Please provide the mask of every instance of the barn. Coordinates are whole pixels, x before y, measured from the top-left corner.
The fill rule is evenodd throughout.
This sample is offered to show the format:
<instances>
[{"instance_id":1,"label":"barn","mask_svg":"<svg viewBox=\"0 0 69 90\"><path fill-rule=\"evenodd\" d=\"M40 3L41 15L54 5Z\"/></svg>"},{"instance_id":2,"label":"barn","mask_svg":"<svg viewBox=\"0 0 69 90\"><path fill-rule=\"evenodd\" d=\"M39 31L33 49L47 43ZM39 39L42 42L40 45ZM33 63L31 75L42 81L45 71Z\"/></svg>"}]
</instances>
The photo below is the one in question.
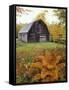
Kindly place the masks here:
<instances>
[{"instance_id":1,"label":"barn","mask_svg":"<svg viewBox=\"0 0 69 90\"><path fill-rule=\"evenodd\" d=\"M19 29L18 35L18 39L25 42L36 42L49 41L49 35L50 35L46 24L41 20L37 20L33 22L26 25L25 24L25 28L24 26L20 31Z\"/></svg>"}]
</instances>

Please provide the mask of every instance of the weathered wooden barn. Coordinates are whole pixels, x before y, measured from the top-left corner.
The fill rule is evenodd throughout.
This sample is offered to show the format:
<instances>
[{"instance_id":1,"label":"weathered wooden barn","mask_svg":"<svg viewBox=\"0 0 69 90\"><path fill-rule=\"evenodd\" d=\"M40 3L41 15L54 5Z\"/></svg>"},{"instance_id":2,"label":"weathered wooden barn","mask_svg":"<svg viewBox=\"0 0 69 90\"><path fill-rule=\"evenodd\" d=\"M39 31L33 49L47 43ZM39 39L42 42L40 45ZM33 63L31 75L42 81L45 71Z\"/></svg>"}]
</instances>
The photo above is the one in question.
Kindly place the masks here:
<instances>
[{"instance_id":1,"label":"weathered wooden barn","mask_svg":"<svg viewBox=\"0 0 69 90\"><path fill-rule=\"evenodd\" d=\"M50 35L46 24L41 20L36 20L38 21L35 21L31 23L28 24L24 27L18 32L18 36L19 40L21 40L25 42L38 42L45 41L49 41L49 35Z\"/></svg>"}]
</instances>

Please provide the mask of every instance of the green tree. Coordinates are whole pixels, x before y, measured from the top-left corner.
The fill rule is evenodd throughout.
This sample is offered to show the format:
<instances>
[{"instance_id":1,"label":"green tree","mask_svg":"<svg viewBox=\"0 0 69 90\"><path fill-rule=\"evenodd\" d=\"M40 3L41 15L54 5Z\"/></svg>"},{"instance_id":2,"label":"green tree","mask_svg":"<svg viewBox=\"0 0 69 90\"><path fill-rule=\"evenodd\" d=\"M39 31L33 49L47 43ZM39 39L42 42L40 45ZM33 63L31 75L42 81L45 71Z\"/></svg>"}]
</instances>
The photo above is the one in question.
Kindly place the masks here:
<instances>
[{"instance_id":1,"label":"green tree","mask_svg":"<svg viewBox=\"0 0 69 90\"><path fill-rule=\"evenodd\" d=\"M16 24L16 39L18 37L18 33L20 29L26 25L26 24L19 23L21 24Z\"/></svg>"},{"instance_id":2,"label":"green tree","mask_svg":"<svg viewBox=\"0 0 69 90\"><path fill-rule=\"evenodd\" d=\"M57 9L55 10L54 11L55 15L57 16L60 22L60 24L65 24L66 20L66 9Z\"/></svg>"}]
</instances>

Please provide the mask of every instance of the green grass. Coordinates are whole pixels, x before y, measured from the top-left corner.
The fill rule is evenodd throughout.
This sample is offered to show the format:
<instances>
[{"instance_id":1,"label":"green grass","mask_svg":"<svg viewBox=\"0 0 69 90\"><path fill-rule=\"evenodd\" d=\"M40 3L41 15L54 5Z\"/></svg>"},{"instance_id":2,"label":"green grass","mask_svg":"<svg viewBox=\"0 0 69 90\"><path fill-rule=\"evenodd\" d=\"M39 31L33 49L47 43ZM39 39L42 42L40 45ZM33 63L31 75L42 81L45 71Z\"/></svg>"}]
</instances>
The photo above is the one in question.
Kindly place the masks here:
<instances>
[{"instance_id":1,"label":"green grass","mask_svg":"<svg viewBox=\"0 0 69 90\"><path fill-rule=\"evenodd\" d=\"M41 42L31 43L27 43L16 40L16 58L17 60L21 60L22 62L22 59L25 63L29 62L33 62L32 61L35 56L39 56L37 55L43 50L47 49L47 50L56 48L60 50L62 48L63 49L66 47L64 46L66 45L52 42Z\"/></svg>"},{"instance_id":2,"label":"green grass","mask_svg":"<svg viewBox=\"0 0 69 90\"><path fill-rule=\"evenodd\" d=\"M39 49L46 49L59 48L64 48L65 46L66 45L62 44L51 42L42 42L30 43L26 43L19 41L17 41L16 44L16 49L20 51L23 51L21 50L26 51L30 51L34 50L32 51Z\"/></svg>"}]
</instances>

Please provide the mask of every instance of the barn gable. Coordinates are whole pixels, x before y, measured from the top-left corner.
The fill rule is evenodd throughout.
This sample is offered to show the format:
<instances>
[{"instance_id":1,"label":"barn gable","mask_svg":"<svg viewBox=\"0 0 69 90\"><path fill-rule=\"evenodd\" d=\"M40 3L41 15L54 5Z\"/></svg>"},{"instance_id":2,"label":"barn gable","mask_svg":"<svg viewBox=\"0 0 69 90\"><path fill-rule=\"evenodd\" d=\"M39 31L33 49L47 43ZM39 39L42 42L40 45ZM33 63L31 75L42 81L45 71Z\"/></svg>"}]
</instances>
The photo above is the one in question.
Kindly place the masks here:
<instances>
[{"instance_id":1,"label":"barn gable","mask_svg":"<svg viewBox=\"0 0 69 90\"><path fill-rule=\"evenodd\" d=\"M44 41L48 41L49 39L49 32L47 27L45 23L41 20L38 20L34 22L28 24L24 27L18 32L18 38L23 41L28 42L35 42Z\"/></svg>"}]
</instances>

